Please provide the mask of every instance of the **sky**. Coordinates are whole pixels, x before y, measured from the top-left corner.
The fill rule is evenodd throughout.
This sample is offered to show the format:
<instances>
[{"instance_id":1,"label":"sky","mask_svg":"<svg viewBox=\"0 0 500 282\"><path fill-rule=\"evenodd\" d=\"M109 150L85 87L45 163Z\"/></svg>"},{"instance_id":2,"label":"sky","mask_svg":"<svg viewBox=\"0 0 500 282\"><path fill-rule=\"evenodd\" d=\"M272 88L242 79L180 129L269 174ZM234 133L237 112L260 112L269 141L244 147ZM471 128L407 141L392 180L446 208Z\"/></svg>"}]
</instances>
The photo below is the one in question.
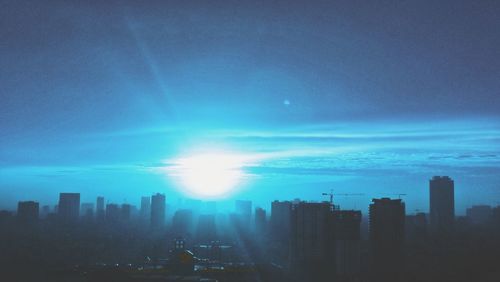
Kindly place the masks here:
<instances>
[{"instance_id":1,"label":"sky","mask_svg":"<svg viewBox=\"0 0 500 282\"><path fill-rule=\"evenodd\" d=\"M14 209L18 200L36 200L43 204L56 204L59 192L81 192L83 201L93 201L97 195L103 195L111 202L139 204L139 196L162 192L173 206L182 197L205 198L190 193L179 179L179 160L202 154L238 156L239 183L220 200L249 199L266 208L273 199L327 200L321 193L332 190L337 194L359 193L363 196L338 196L334 201L342 207L366 210L371 198L403 195L409 213L428 210L428 180L434 175L450 175L455 181L457 213L474 204L500 205L500 30L500 1L482 1L8 1L0 0L0 207Z\"/></svg>"}]
</instances>

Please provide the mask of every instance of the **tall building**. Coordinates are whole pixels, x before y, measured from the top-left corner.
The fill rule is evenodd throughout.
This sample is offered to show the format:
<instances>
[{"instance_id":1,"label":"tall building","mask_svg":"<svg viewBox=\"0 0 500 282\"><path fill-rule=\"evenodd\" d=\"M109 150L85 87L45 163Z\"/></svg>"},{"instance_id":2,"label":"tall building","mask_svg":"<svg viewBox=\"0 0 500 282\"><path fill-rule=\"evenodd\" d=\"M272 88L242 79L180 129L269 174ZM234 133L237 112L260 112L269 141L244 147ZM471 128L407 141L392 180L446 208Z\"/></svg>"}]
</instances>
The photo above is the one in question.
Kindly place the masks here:
<instances>
[{"instance_id":1,"label":"tall building","mask_svg":"<svg viewBox=\"0 0 500 282\"><path fill-rule=\"evenodd\" d=\"M270 225L270 229L272 237L278 241L282 242L284 241L288 241L290 232L290 223L292 207L292 202L288 201L273 201L271 205Z\"/></svg>"},{"instance_id":2,"label":"tall building","mask_svg":"<svg viewBox=\"0 0 500 282\"><path fill-rule=\"evenodd\" d=\"M58 214L61 220L69 222L73 220L73 222L78 220L80 212L80 193L60 193L58 208Z\"/></svg>"},{"instance_id":3,"label":"tall building","mask_svg":"<svg viewBox=\"0 0 500 282\"><path fill-rule=\"evenodd\" d=\"M380 199L373 199L369 209L369 234L371 258L372 275L376 281L397 281L400 277L403 267L404 252L403 247L405 235L405 205L401 199L395 199L384 198Z\"/></svg>"},{"instance_id":4,"label":"tall building","mask_svg":"<svg viewBox=\"0 0 500 282\"><path fill-rule=\"evenodd\" d=\"M436 235L448 235L452 233L455 219L454 196L454 182L449 176L435 176L429 181L430 199L430 223L431 231Z\"/></svg>"},{"instance_id":5,"label":"tall building","mask_svg":"<svg viewBox=\"0 0 500 282\"><path fill-rule=\"evenodd\" d=\"M151 227L154 229L159 229L164 227L165 223L165 217L166 205L165 196L164 194L157 193L157 194L152 196L151 203Z\"/></svg>"},{"instance_id":6,"label":"tall building","mask_svg":"<svg viewBox=\"0 0 500 282\"><path fill-rule=\"evenodd\" d=\"M145 197L141 197L140 215L142 220L149 220L151 215L151 197L147 196L143 196Z\"/></svg>"},{"instance_id":7,"label":"tall building","mask_svg":"<svg viewBox=\"0 0 500 282\"><path fill-rule=\"evenodd\" d=\"M333 274L334 266L334 253L333 218L329 203L311 203L301 202L292 208L291 217L290 261L290 268L297 272L296 274L312 281L317 281Z\"/></svg>"},{"instance_id":8,"label":"tall building","mask_svg":"<svg viewBox=\"0 0 500 282\"><path fill-rule=\"evenodd\" d=\"M22 222L34 222L38 220L39 218L39 204L38 202L30 201L20 201L22 202L18 202L17 215L18 220Z\"/></svg>"},{"instance_id":9,"label":"tall building","mask_svg":"<svg viewBox=\"0 0 500 282\"><path fill-rule=\"evenodd\" d=\"M106 205L106 209L105 218L107 223L118 223L121 217L120 206L117 204L113 204L111 203Z\"/></svg>"},{"instance_id":10,"label":"tall building","mask_svg":"<svg viewBox=\"0 0 500 282\"><path fill-rule=\"evenodd\" d=\"M104 197L98 196L96 202L96 215L97 219L102 220L105 218L105 210Z\"/></svg>"},{"instance_id":11,"label":"tall building","mask_svg":"<svg viewBox=\"0 0 500 282\"><path fill-rule=\"evenodd\" d=\"M132 206L129 204L122 204L120 212L120 215L121 221L126 222L130 221L132 212Z\"/></svg>"},{"instance_id":12,"label":"tall building","mask_svg":"<svg viewBox=\"0 0 500 282\"><path fill-rule=\"evenodd\" d=\"M267 228L266 211L262 208L259 207L255 209L255 230L258 236L263 236L265 235L267 231Z\"/></svg>"},{"instance_id":13,"label":"tall building","mask_svg":"<svg viewBox=\"0 0 500 282\"><path fill-rule=\"evenodd\" d=\"M251 224L252 208L252 202L250 201L240 200L236 200L235 203L235 210L238 215L239 221L242 225L248 228Z\"/></svg>"},{"instance_id":14,"label":"tall building","mask_svg":"<svg viewBox=\"0 0 500 282\"><path fill-rule=\"evenodd\" d=\"M356 281L355 277L359 277L361 270L361 218L362 220L361 211L349 210L336 210L333 212L334 216L334 227L335 249L335 265L336 275L342 278L342 281Z\"/></svg>"},{"instance_id":15,"label":"tall building","mask_svg":"<svg viewBox=\"0 0 500 282\"><path fill-rule=\"evenodd\" d=\"M215 220L215 215L211 214L203 214L198 217L197 231L196 232L197 241L201 243L205 243L207 244L217 239L216 235L217 236Z\"/></svg>"},{"instance_id":16,"label":"tall building","mask_svg":"<svg viewBox=\"0 0 500 282\"><path fill-rule=\"evenodd\" d=\"M186 238L192 235L193 223L193 213L191 210L187 209L180 209L175 212L173 219L172 228L175 236L180 236Z\"/></svg>"}]
</instances>

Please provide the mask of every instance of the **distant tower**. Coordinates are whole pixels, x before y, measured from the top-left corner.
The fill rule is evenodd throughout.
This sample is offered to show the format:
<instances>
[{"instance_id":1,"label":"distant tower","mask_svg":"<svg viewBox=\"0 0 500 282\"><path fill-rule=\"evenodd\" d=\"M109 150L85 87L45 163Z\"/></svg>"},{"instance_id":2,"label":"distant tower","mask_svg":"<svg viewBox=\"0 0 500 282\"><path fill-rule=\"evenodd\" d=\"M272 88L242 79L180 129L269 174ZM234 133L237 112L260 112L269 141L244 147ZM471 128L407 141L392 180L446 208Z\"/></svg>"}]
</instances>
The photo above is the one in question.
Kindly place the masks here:
<instances>
[{"instance_id":1,"label":"distant tower","mask_svg":"<svg viewBox=\"0 0 500 282\"><path fill-rule=\"evenodd\" d=\"M203 243L209 244L212 241L216 240L217 238L215 218L215 215L211 214L203 214L198 217L197 232L197 236L196 234L197 240L198 242Z\"/></svg>"},{"instance_id":2,"label":"distant tower","mask_svg":"<svg viewBox=\"0 0 500 282\"><path fill-rule=\"evenodd\" d=\"M92 219L94 216L94 204L92 203L82 203L81 205L81 209L80 209L82 217L84 217L87 219Z\"/></svg>"},{"instance_id":3,"label":"distant tower","mask_svg":"<svg viewBox=\"0 0 500 282\"><path fill-rule=\"evenodd\" d=\"M60 193L58 209L58 213L61 220L69 222L71 221L74 222L78 220L80 211L80 193Z\"/></svg>"},{"instance_id":4,"label":"distant tower","mask_svg":"<svg viewBox=\"0 0 500 282\"><path fill-rule=\"evenodd\" d=\"M19 221L24 222L35 222L38 220L39 216L39 204L38 202L30 201L26 201L22 202L22 201L18 203L17 214Z\"/></svg>"},{"instance_id":5,"label":"distant tower","mask_svg":"<svg viewBox=\"0 0 500 282\"><path fill-rule=\"evenodd\" d=\"M435 176L429 181L430 195L430 221L431 231L436 235L448 235L452 233L455 218L454 197L454 182L449 176Z\"/></svg>"},{"instance_id":6,"label":"distant tower","mask_svg":"<svg viewBox=\"0 0 500 282\"><path fill-rule=\"evenodd\" d=\"M266 216L266 212L262 207L261 209L260 207L255 209L255 230L258 236L262 237L263 236L266 234L267 226Z\"/></svg>"},{"instance_id":7,"label":"distant tower","mask_svg":"<svg viewBox=\"0 0 500 282\"><path fill-rule=\"evenodd\" d=\"M393 281L397 281L403 269L404 250L403 250L405 223L405 205L401 199L395 199L383 198L381 199L373 199L369 209L369 236L372 259L372 274L376 281L382 280Z\"/></svg>"},{"instance_id":8,"label":"distant tower","mask_svg":"<svg viewBox=\"0 0 500 282\"><path fill-rule=\"evenodd\" d=\"M141 197L140 215L142 220L149 220L151 215L151 197L147 196L143 196L145 197Z\"/></svg>"},{"instance_id":9,"label":"distant tower","mask_svg":"<svg viewBox=\"0 0 500 282\"><path fill-rule=\"evenodd\" d=\"M122 204L120 212L121 217L120 215L122 221L125 222L126 222L130 221L131 217L132 210L132 206L129 204Z\"/></svg>"},{"instance_id":10,"label":"distant tower","mask_svg":"<svg viewBox=\"0 0 500 282\"><path fill-rule=\"evenodd\" d=\"M113 204L111 203L106 205L106 210L105 217L106 221L108 224L111 223L115 224L118 223L121 217L121 215L120 206L117 204Z\"/></svg>"},{"instance_id":11,"label":"distant tower","mask_svg":"<svg viewBox=\"0 0 500 282\"><path fill-rule=\"evenodd\" d=\"M187 209L181 209L176 211L173 218L173 222L172 227L173 231L176 236L180 236L184 238L188 237L192 234L193 224L193 213L191 210Z\"/></svg>"},{"instance_id":12,"label":"distant tower","mask_svg":"<svg viewBox=\"0 0 500 282\"><path fill-rule=\"evenodd\" d=\"M240 223L245 227L247 228L249 227L251 223L252 207L252 202L250 201L240 200L236 200L235 203L235 210L238 215Z\"/></svg>"},{"instance_id":13,"label":"distant tower","mask_svg":"<svg viewBox=\"0 0 500 282\"><path fill-rule=\"evenodd\" d=\"M105 218L105 210L104 197L97 197L96 206L96 215L97 219L102 220Z\"/></svg>"},{"instance_id":14,"label":"distant tower","mask_svg":"<svg viewBox=\"0 0 500 282\"><path fill-rule=\"evenodd\" d=\"M152 196L151 205L151 227L154 229L162 229L165 223L165 217L166 205L165 196L166 195L157 193L157 194Z\"/></svg>"}]
</instances>

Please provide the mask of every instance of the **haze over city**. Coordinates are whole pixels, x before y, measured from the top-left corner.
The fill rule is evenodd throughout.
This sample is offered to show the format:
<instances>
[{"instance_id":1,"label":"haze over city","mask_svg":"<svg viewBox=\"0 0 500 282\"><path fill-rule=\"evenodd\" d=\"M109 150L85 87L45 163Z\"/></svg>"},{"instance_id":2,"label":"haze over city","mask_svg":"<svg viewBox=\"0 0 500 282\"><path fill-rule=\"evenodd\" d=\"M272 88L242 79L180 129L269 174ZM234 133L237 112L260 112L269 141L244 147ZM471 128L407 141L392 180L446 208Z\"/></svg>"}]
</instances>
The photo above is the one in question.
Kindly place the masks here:
<instances>
[{"instance_id":1,"label":"haze over city","mask_svg":"<svg viewBox=\"0 0 500 282\"><path fill-rule=\"evenodd\" d=\"M195 1L46 1L0 0L0 281L94 282L98 281L301 282L470 282L500 281L500 97L500 1L325 1L321 0Z\"/></svg>"}]
</instances>

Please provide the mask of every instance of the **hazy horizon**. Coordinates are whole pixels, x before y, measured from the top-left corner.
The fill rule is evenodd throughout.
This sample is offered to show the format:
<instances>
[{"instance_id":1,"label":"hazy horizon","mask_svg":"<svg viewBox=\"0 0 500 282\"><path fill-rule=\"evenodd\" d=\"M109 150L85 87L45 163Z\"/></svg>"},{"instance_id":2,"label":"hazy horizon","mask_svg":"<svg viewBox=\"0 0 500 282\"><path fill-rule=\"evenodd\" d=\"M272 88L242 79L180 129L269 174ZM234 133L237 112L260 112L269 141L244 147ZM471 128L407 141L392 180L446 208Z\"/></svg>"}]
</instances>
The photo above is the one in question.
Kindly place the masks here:
<instances>
[{"instance_id":1,"label":"hazy horizon","mask_svg":"<svg viewBox=\"0 0 500 282\"><path fill-rule=\"evenodd\" d=\"M81 192L83 202L92 202L101 195L111 202L139 204L140 197L158 192L165 194L169 205L180 197L211 198L193 194L177 176L184 170L178 163L180 159L206 154L235 157L237 163L230 163L231 189L217 197L225 200L248 199L268 209L271 200L328 200L320 193L364 193L359 197L339 197L335 201L345 208L366 210L371 198L394 197L404 192L407 212L428 211L428 180L435 175L448 175L455 180L456 214L463 214L466 207L479 204L500 205L500 33L500 3L463 1L359 3L355 1L317 1L314 6L300 1L214 1L157 1L55 2L50 4L39 2L0 1L0 184L0 208L14 209L19 200L36 200L42 204L56 204L59 192Z\"/></svg>"}]
</instances>

